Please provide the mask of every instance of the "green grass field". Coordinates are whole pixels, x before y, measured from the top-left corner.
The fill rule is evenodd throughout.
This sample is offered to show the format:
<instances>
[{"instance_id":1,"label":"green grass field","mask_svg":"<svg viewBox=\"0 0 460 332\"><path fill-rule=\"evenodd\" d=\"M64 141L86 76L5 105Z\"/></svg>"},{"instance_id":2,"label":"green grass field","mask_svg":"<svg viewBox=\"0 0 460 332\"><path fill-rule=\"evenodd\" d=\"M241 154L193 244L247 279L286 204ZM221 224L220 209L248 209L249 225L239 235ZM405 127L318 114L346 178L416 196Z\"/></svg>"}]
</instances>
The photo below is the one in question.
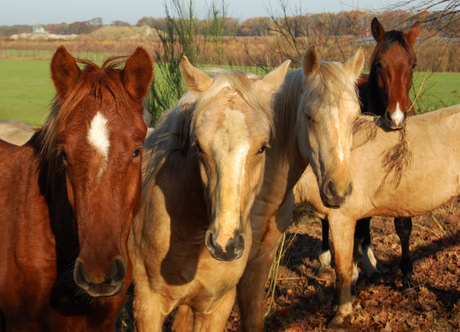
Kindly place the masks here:
<instances>
[{"instance_id":1,"label":"green grass field","mask_svg":"<svg viewBox=\"0 0 460 332\"><path fill-rule=\"evenodd\" d=\"M0 119L17 119L25 121L35 126L43 124L50 104L54 95L54 88L50 76L49 65L49 61L0 59ZM420 113L456 104L460 104L460 73L436 73L427 75L421 95L418 99L416 109ZM414 76L414 87L412 97L414 97L424 79L425 73L416 73Z\"/></svg>"}]
</instances>

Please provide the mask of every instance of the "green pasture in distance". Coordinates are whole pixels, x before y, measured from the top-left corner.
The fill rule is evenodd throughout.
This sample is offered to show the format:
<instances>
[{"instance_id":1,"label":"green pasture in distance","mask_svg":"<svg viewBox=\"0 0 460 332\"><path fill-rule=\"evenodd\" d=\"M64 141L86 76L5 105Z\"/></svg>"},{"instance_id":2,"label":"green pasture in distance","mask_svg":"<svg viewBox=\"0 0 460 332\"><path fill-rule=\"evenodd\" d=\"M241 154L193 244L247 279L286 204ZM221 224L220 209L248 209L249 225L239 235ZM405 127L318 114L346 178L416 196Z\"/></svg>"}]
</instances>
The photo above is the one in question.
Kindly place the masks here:
<instances>
[{"instance_id":1,"label":"green pasture in distance","mask_svg":"<svg viewBox=\"0 0 460 332\"><path fill-rule=\"evenodd\" d=\"M35 126L43 124L50 104L55 93L53 84L50 77L49 61L31 60L0 59L0 119L17 119L25 121ZM420 113L460 103L460 73L428 73L423 86L422 93L417 102L416 110ZM414 87L411 95L413 99L426 74L419 72L414 74ZM156 79L161 79L160 71L156 68ZM244 71L251 72L251 68L244 67Z\"/></svg>"},{"instance_id":2,"label":"green pasture in distance","mask_svg":"<svg viewBox=\"0 0 460 332\"><path fill-rule=\"evenodd\" d=\"M17 60L0 60L0 119L17 119L25 121L34 126L43 125L47 111L54 95L54 89L52 81L50 77L49 61Z\"/></svg>"},{"instance_id":3,"label":"green pasture in distance","mask_svg":"<svg viewBox=\"0 0 460 332\"><path fill-rule=\"evenodd\" d=\"M460 104L460 73L426 73L418 72L414 74L414 84L411 96L413 100L418 93L423 82L423 84L420 95L417 99L415 108L418 113L422 113L457 104Z\"/></svg>"}]
</instances>

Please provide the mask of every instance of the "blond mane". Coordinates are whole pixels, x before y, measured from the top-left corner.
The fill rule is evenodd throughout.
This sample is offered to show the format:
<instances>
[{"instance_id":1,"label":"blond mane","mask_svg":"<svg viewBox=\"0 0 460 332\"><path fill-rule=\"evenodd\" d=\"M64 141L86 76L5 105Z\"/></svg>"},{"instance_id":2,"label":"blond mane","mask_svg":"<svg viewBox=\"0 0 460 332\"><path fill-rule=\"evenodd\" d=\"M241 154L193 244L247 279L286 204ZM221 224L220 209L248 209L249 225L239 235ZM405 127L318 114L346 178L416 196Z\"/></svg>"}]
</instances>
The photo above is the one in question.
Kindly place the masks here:
<instances>
[{"instance_id":1,"label":"blond mane","mask_svg":"<svg viewBox=\"0 0 460 332\"><path fill-rule=\"evenodd\" d=\"M273 133L274 124L272 107L265 102L258 94L252 82L255 78L250 74L246 74L240 71L233 71L219 70L219 73L215 76L212 84L209 89L201 94L187 92L178 103L176 107L165 112L160 120L158 125L147 139L145 143L146 155L144 167L145 185L147 186L155 177L167 160L177 163L183 163L190 147L195 119L212 103L214 99L221 91L225 90L226 95L229 100L239 96L263 119L268 120Z\"/></svg>"},{"instance_id":2,"label":"blond mane","mask_svg":"<svg viewBox=\"0 0 460 332\"><path fill-rule=\"evenodd\" d=\"M350 116L343 104L344 100L343 96L347 95L351 97L354 104L359 105L358 91L356 84L352 84L345 75L341 64L333 62L328 62L322 61L318 72L313 78L308 81L306 80L302 69L298 69L292 72L287 75L282 89L278 94L275 103L276 114L275 131L276 140L271 143L272 148L276 151L273 155L279 156L280 160L285 160L291 155L294 150L298 133L300 129L300 122L299 120L303 110L301 106L306 102L314 102L314 107L310 108L312 117L314 117L323 104L331 104L335 103L339 105L339 110L343 116Z\"/></svg>"}]
</instances>

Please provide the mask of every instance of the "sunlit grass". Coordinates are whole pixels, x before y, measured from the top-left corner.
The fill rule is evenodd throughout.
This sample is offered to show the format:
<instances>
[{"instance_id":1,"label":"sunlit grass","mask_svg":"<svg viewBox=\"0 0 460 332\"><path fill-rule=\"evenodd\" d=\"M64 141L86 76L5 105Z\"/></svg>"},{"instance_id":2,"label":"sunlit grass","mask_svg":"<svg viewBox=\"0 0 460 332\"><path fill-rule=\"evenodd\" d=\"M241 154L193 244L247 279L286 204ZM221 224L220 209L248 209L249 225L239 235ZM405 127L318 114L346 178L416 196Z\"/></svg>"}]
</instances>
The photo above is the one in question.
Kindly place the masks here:
<instances>
[{"instance_id":1,"label":"sunlit grass","mask_svg":"<svg viewBox=\"0 0 460 332\"><path fill-rule=\"evenodd\" d=\"M49 61L33 60L0 59L0 119L19 119L30 123L35 126L43 124L45 117L54 94L54 88L50 76ZM416 107L417 111L424 112L460 103L460 73L435 73L428 74ZM414 78L414 91L411 97L414 97L420 86L425 73L415 73ZM255 72L259 74L256 68L245 67L240 69L249 72ZM156 68L155 72L156 80L161 79L161 71ZM101 56L93 58L88 56L76 55L98 61Z\"/></svg>"}]
</instances>

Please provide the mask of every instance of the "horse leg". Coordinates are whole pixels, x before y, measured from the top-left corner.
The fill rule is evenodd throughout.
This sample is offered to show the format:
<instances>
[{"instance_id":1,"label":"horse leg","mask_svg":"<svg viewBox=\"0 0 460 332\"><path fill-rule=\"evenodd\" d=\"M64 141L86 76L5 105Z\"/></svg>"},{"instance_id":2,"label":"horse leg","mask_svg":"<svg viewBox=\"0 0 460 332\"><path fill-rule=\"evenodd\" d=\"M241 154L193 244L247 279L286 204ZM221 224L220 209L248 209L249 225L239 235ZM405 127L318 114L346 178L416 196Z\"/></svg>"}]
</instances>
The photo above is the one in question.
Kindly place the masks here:
<instances>
[{"instance_id":1,"label":"horse leg","mask_svg":"<svg viewBox=\"0 0 460 332\"><path fill-rule=\"evenodd\" d=\"M196 312L195 317L195 322L193 328L193 332L220 332L224 331L228 319L230 315L235 301L236 291L236 287L235 287L225 294L218 305L216 309L209 313L203 312Z\"/></svg>"},{"instance_id":2,"label":"horse leg","mask_svg":"<svg viewBox=\"0 0 460 332\"><path fill-rule=\"evenodd\" d=\"M395 218L394 221L396 232L400 239L401 243L402 255L400 267L403 274L403 281L404 285L410 287L416 285L412 277L413 269L413 265L410 256L409 243L409 239L411 234L412 228L412 221L410 217L405 217L403 218Z\"/></svg>"},{"instance_id":3,"label":"horse leg","mask_svg":"<svg viewBox=\"0 0 460 332\"><path fill-rule=\"evenodd\" d=\"M319 260L321 265L320 267L319 274L320 274L324 271L330 270L331 268L331 254L329 246L329 224L327 219L321 219L322 231L322 244L321 251L319 255Z\"/></svg>"},{"instance_id":4,"label":"horse leg","mask_svg":"<svg viewBox=\"0 0 460 332\"><path fill-rule=\"evenodd\" d=\"M150 291L146 292L141 292L139 288L139 282L135 286L135 294L133 302L134 315L135 327L136 332L161 332L162 330L163 323L167 315L162 314L163 311L159 304L162 303L162 298L156 294L152 294Z\"/></svg>"},{"instance_id":5,"label":"horse leg","mask_svg":"<svg viewBox=\"0 0 460 332\"><path fill-rule=\"evenodd\" d=\"M343 324L344 319L351 314L352 310L351 289L351 285L353 270L353 268L354 233L356 222L342 216L337 216L332 219L330 215L329 219L334 249L334 253L336 276L337 312L336 315L330 324L333 325L339 325Z\"/></svg>"},{"instance_id":6,"label":"horse leg","mask_svg":"<svg viewBox=\"0 0 460 332\"><path fill-rule=\"evenodd\" d=\"M240 315L241 319L240 328L241 331L263 331L263 303L265 295L265 287L267 280L282 234L274 227L266 235L257 252L255 257L248 261L247 265L242 277L239 282L237 288L238 296L237 296Z\"/></svg>"},{"instance_id":7,"label":"horse leg","mask_svg":"<svg viewBox=\"0 0 460 332\"><path fill-rule=\"evenodd\" d=\"M194 318L194 314L192 310L192 308L187 305L180 305L178 308L176 315L173 322L172 331L189 332L193 331Z\"/></svg>"},{"instance_id":8,"label":"horse leg","mask_svg":"<svg viewBox=\"0 0 460 332\"><path fill-rule=\"evenodd\" d=\"M377 261L374 255L371 244L370 231L370 224L371 218L359 219L356 225L355 236L355 246L357 241L361 244L362 252L362 260L363 266L369 279L372 283L380 274L377 267Z\"/></svg>"}]
</instances>

